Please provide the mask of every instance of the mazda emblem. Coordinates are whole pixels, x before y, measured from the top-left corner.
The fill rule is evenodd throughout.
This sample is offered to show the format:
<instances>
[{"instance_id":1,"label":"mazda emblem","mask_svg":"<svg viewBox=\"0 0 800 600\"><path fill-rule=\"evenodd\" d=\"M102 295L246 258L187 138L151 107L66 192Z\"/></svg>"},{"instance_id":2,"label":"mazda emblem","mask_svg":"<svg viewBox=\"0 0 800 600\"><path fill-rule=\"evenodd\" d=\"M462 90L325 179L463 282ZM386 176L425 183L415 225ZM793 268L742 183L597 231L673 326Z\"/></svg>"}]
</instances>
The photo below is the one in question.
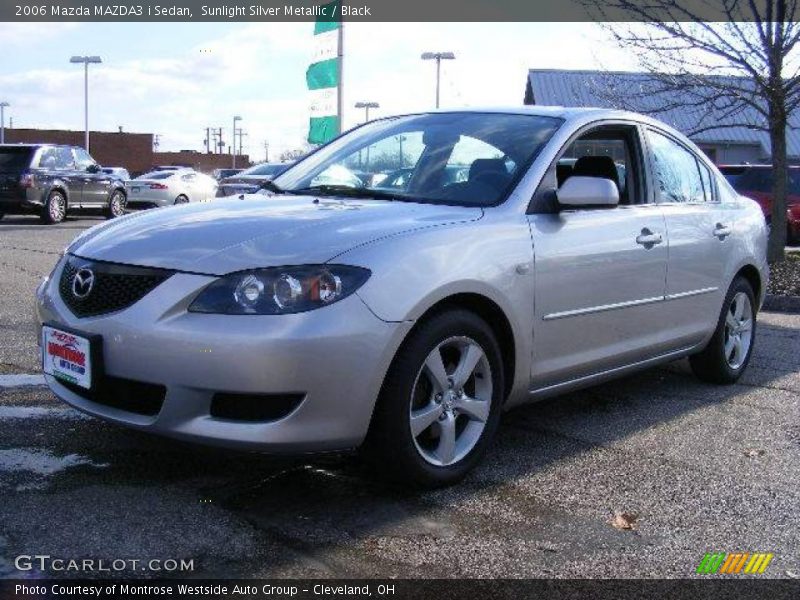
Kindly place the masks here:
<instances>
[{"instance_id":1,"label":"mazda emblem","mask_svg":"<svg viewBox=\"0 0 800 600\"><path fill-rule=\"evenodd\" d=\"M79 299L84 299L91 293L95 279L95 275L91 269L85 267L78 270L72 281L72 291L74 296Z\"/></svg>"}]
</instances>

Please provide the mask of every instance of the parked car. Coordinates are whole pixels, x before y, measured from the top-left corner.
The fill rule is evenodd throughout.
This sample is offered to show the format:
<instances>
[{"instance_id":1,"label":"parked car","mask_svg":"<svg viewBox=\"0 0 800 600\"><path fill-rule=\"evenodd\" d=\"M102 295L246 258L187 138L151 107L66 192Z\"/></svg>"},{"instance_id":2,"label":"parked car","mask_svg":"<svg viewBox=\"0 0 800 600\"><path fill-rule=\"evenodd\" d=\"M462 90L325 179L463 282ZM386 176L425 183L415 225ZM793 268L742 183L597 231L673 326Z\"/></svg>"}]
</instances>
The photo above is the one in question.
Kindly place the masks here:
<instances>
[{"instance_id":1,"label":"parked car","mask_svg":"<svg viewBox=\"0 0 800 600\"><path fill-rule=\"evenodd\" d=\"M222 197L234 195L254 193L264 183L271 180L290 167L292 163L265 163L256 165L233 176L221 180L217 192L217 197Z\"/></svg>"},{"instance_id":2,"label":"parked car","mask_svg":"<svg viewBox=\"0 0 800 600\"><path fill-rule=\"evenodd\" d=\"M74 241L36 293L46 382L59 398L87 413L137 429L209 444L282 453L360 449L364 459L384 475L427 487L454 483L474 467L489 448L503 410L686 356L700 379L722 384L735 382L746 369L754 344L757 313L767 288L766 226L758 203L737 194L707 157L686 137L655 119L620 111L535 106L504 110L468 110L401 116L369 122L333 140L272 181L270 202L243 202L236 198L146 214L91 229ZM410 186L396 192L354 186L347 165L368 143L415 164ZM620 146L626 182L620 181L614 158L576 153L574 148ZM465 181L442 183L449 162L470 166ZM559 183L557 172L561 156L576 157L569 176Z\"/></svg>"},{"instance_id":3,"label":"parked car","mask_svg":"<svg viewBox=\"0 0 800 600\"><path fill-rule=\"evenodd\" d=\"M218 181L241 173L245 169L223 168L218 169L214 169L212 173L212 177Z\"/></svg>"},{"instance_id":4,"label":"parked car","mask_svg":"<svg viewBox=\"0 0 800 600\"><path fill-rule=\"evenodd\" d=\"M38 214L43 222L51 224L63 221L66 216L81 211L102 211L109 219L124 214L126 197L123 181L118 176L102 172L101 168L83 148L61 145L39 144L0 145L0 219L5 214Z\"/></svg>"},{"instance_id":5,"label":"parked car","mask_svg":"<svg viewBox=\"0 0 800 600\"><path fill-rule=\"evenodd\" d=\"M769 165L722 165L720 170L732 186L741 194L757 201L761 207L767 221L771 222L774 174L773 166ZM790 166L786 201L787 209L787 241L792 244L800 244L800 166Z\"/></svg>"},{"instance_id":6,"label":"parked car","mask_svg":"<svg viewBox=\"0 0 800 600\"><path fill-rule=\"evenodd\" d=\"M101 172L110 175L115 176L118 180L126 181L130 179L130 174L128 170L124 168L120 167L101 167Z\"/></svg>"},{"instance_id":7,"label":"parked car","mask_svg":"<svg viewBox=\"0 0 800 600\"><path fill-rule=\"evenodd\" d=\"M207 202L214 199L218 183L211 177L193 170L184 168L179 170L165 170L149 172L125 183L126 192L128 197L128 206L132 209L144 209L196 202Z\"/></svg>"}]
</instances>

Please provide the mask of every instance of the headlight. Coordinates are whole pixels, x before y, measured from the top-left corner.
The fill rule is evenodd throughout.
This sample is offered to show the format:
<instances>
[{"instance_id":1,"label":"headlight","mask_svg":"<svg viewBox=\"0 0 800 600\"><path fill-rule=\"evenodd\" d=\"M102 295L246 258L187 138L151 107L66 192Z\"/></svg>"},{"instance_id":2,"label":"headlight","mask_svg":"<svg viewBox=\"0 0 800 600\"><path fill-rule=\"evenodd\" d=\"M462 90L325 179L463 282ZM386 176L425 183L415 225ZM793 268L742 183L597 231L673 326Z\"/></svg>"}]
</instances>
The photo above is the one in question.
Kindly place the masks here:
<instances>
[{"instance_id":1,"label":"headlight","mask_svg":"<svg viewBox=\"0 0 800 600\"><path fill-rule=\"evenodd\" d=\"M287 314L303 312L329 305L350 295L365 283L371 274L368 269L341 265L321 265L262 269L234 273L218 279L206 287L191 304L188 311L199 313L232 314Z\"/></svg>"}]
</instances>

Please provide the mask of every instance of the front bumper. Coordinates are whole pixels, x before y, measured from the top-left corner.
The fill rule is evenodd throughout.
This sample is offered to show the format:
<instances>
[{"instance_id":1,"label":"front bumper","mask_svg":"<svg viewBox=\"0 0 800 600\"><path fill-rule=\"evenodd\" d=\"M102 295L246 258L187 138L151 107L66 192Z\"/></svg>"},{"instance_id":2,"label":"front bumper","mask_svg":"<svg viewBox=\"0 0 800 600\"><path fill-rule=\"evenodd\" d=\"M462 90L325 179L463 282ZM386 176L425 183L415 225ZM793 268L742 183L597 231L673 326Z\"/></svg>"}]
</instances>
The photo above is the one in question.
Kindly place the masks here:
<instances>
[{"instance_id":1,"label":"front bumper","mask_svg":"<svg viewBox=\"0 0 800 600\"><path fill-rule=\"evenodd\" d=\"M208 444L280 453L296 453L347 449L359 445L366 434L373 409L386 369L412 323L388 323L377 318L356 294L330 306L306 313L276 316L235 316L196 314L185 311L195 296L213 277L177 273L129 308L115 313L87 318L76 318L60 298L58 288L63 261L37 292L37 316L39 323L50 322L90 334L101 334L104 369L106 376L166 387L163 403L156 415L138 414L93 401L46 375L47 384L58 397L84 412L137 429ZM292 412L277 421L249 422L210 416L212 399L216 393L245 394L302 394L303 400Z\"/></svg>"}]
</instances>

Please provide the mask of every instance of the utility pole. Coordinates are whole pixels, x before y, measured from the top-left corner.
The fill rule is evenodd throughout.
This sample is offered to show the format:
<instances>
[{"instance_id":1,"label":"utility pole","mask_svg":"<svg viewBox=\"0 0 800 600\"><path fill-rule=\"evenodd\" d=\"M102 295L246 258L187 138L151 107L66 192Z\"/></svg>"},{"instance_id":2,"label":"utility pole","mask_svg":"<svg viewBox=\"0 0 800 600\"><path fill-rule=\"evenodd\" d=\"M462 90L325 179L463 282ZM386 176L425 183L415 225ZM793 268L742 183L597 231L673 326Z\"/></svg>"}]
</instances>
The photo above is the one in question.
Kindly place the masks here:
<instances>
[{"instance_id":1,"label":"utility pole","mask_svg":"<svg viewBox=\"0 0 800 600\"><path fill-rule=\"evenodd\" d=\"M157 152L160 145L160 140L161 134L154 134L153 137L153 144L154 152Z\"/></svg>"},{"instance_id":2,"label":"utility pole","mask_svg":"<svg viewBox=\"0 0 800 600\"><path fill-rule=\"evenodd\" d=\"M440 84L441 62L443 60L452 60L456 58L453 52L426 52L421 55L422 60L436 60L436 108L439 108L440 104Z\"/></svg>"},{"instance_id":3,"label":"utility pole","mask_svg":"<svg viewBox=\"0 0 800 600\"><path fill-rule=\"evenodd\" d=\"M265 150L265 162L269 163L269 143L268 141L264 141L263 146Z\"/></svg>"},{"instance_id":4,"label":"utility pole","mask_svg":"<svg viewBox=\"0 0 800 600\"><path fill-rule=\"evenodd\" d=\"M211 130L210 126L205 128L206 136L205 134L204 144L206 148L206 154L210 153L210 144Z\"/></svg>"}]
</instances>

